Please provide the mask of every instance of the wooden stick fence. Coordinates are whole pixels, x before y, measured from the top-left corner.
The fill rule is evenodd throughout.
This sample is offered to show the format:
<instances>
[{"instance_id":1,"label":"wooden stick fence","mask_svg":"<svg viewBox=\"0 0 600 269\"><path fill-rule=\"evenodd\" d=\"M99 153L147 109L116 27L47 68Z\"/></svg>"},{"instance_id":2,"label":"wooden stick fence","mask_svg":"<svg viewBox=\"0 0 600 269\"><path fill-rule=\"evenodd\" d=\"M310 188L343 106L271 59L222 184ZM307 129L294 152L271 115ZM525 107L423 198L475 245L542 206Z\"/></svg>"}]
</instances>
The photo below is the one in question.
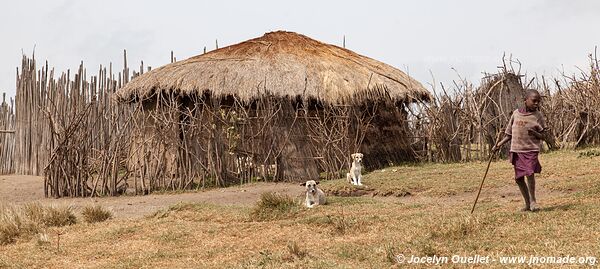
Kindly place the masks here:
<instances>
[{"instance_id":1,"label":"wooden stick fence","mask_svg":"<svg viewBox=\"0 0 600 269\"><path fill-rule=\"evenodd\" d=\"M0 160L2 160L0 163L0 174L10 174L15 172L14 162L13 155L14 155L15 141L14 137L15 131L15 116L13 112L14 110L14 101L11 99L8 104L6 101L6 94L3 94L2 101L0 104Z\"/></svg>"},{"instance_id":2,"label":"wooden stick fence","mask_svg":"<svg viewBox=\"0 0 600 269\"><path fill-rule=\"evenodd\" d=\"M80 196L117 194L117 172L108 173L110 166L113 172L119 169L118 160L110 156L120 144L114 141L118 135L128 131L126 121L132 110L129 105L117 105L112 95L118 89L139 73L129 71L125 52L123 70L116 75L112 72L112 64L107 67L101 66L97 75L88 78L86 69L82 62L76 73L66 72L55 78L55 71L49 68L47 62L40 70L36 69L36 60L23 57L21 70L17 70L17 89L15 98L14 133L14 152L2 149L2 154L10 156L14 169L5 171L21 174L45 175L45 184L46 196L60 197L65 196ZM93 181L99 187L91 190L88 183ZM144 71L142 63L140 73Z\"/></svg>"},{"instance_id":3,"label":"wooden stick fence","mask_svg":"<svg viewBox=\"0 0 600 269\"><path fill-rule=\"evenodd\" d=\"M510 112L520 105L523 88L538 88L545 94L543 108L553 132L561 143L550 143L551 147L580 146L600 143L600 81L597 57L591 57L590 72L564 82L554 81L557 91L551 92L545 78L524 86L517 70L505 62L500 73L486 77L479 88L464 80L455 83L451 92L442 85L440 94L434 84L434 100L428 103L412 104L371 104L363 107L333 106L309 102L302 104L265 95L249 106L234 97L221 99L198 96L155 95L152 100L128 104L117 103L112 95L133 78L146 71L142 62L138 72L129 70L125 51L123 69L115 74L112 65L100 66L99 73L89 76L82 62L75 73L68 71L57 76L46 62L38 71L35 59L23 57L21 70L17 70L17 92L14 102L3 99L0 111L0 174L16 173L20 174L45 175L44 189L47 197L117 195L129 190L136 194L144 194L161 189L176 190L250 182L258 178L262 180L277 180L292 179L301 174L316 176L325 171L325 178L337 178L348 163L349 154L362 149L416 157L423 161L446 162L480 160L486 157L495 137L510 117ZM376 142L365 148L365 139L397 139L397 147L386 149L377 148ZM390 138L389 129L400 136ZM396 153L400 147L408 152Z\"/></svg>"}]
</instances>

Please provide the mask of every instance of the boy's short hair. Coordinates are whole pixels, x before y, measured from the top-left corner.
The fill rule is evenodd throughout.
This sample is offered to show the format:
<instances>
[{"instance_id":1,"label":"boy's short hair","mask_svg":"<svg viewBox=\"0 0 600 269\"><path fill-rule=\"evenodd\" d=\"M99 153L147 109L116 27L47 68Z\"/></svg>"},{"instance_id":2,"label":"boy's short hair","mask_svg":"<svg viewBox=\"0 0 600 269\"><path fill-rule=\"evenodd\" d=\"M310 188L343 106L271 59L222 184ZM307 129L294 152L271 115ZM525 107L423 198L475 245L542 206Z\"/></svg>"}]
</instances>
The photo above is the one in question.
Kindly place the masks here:
<instances>
[{"instance_id":1,"label":"boy's short hair","mask_svg":"<svg viewBox=\"0 0 600 269\"><path fill-rule=\"evenodd\" d=\"M532 89L526 89L524 93L524 96L523 96L525 99L531 95L535 94L541 96L541 95L538 90Z\"/></svg>"}]
</instances>

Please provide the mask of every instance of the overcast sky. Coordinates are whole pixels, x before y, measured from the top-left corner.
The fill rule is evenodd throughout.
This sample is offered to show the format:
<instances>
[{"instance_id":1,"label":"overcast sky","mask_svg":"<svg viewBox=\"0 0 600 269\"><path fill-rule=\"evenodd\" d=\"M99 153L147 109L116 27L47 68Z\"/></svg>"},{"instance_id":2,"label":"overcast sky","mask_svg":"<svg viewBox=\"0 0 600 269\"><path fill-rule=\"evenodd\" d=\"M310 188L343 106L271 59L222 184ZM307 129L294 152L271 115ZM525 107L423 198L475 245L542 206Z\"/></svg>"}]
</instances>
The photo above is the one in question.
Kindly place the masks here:
<instances>
[{"instance_id":1,"label":"overcast sky","mask_svg":"<svg viewBox=\"0 0 600 269\"><path fill-rule=\"evenodd\" d=\"M427 0L413 1L322 1L305 0L301 1L124 1L120 0L88 1L55 0L51 1L1 1L0 7L0 91L14 96L16 68L20 65L21 52L31 56L34 46L38 63L46 59L58 71L77 68L82 59L88 69L88 75L97 73L99 65L111 62L118 69L122 67L122 50L127 49L130 66L138 67L141 60L155 68L169 62L171 49L180 60L202 53L203 46L213 50L217 39L220 47L237 43L276 30L295 31L324 42L340 45L345 34L347 48L404 70L427 86L432 81L430 70L438 81L449 83L458 77L452 67L463 77L478 83L483 72L493 72L500 63L503 53L511 54L523 63L523 69L529 73L557 75L559 70L576 73L575 66L586 67L588 63L587 55L600 43L600 0L566 0L440 1Z\"/></svg>"}]
</instances>

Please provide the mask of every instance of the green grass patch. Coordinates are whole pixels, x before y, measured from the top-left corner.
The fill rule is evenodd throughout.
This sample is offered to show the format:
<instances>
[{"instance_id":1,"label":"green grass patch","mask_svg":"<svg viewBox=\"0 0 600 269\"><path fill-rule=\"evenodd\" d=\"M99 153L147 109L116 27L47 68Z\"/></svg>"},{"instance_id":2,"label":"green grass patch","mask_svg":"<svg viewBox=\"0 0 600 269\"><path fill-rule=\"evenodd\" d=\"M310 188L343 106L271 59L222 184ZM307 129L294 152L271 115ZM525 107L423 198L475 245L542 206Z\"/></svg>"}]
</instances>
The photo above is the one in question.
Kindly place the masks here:
<instances>
[{"instance_id":1,"label":"green grass patch","mask_svg":"<svg viewBox=\"0 0 600 269\"><path fill-rule=\"evenodd\" d=\"M266 192L268 193L263 193L253 209L250 215L251 219L260 221L287 218L294 215L300 211L301 209L300 203L289 196L271 192Z\"/></svg>"}]
</instances>

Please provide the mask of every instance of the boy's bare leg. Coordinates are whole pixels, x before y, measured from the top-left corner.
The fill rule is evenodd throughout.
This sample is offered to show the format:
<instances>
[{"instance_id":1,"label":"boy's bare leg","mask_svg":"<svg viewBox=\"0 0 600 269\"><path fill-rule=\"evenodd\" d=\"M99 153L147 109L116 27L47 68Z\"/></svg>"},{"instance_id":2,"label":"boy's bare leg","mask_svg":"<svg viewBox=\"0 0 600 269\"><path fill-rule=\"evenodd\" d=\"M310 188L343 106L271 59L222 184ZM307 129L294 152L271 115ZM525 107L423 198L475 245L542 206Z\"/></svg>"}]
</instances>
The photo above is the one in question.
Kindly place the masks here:
<instances>
[{"instance_id":1,"label":"boy's bare leg","mask_svg":"<svg viewBox=\"0 0 600 269\"><path fill-rule=\"evenodd\" d=\"M537 204L535 194L535 178L533 174L529 176L527 176L527 185L529 193L530 201L530 209L531 211L535 211L539 210L539 206Z\"/></svg>"},{"instance_id":2,"label":"boy's bare leg","mask_svg":"<svg viewBox=\"0 0 600 269\"><path fill-rule=\"evenodd\" d=\"M521 210L524 211L529 211L530 209L530 202L529 191L526 183L524 177L520 177L520 178L515 179L516 182L524 199L525 205L525 207Z\"/></svg>"}]
</instances>

